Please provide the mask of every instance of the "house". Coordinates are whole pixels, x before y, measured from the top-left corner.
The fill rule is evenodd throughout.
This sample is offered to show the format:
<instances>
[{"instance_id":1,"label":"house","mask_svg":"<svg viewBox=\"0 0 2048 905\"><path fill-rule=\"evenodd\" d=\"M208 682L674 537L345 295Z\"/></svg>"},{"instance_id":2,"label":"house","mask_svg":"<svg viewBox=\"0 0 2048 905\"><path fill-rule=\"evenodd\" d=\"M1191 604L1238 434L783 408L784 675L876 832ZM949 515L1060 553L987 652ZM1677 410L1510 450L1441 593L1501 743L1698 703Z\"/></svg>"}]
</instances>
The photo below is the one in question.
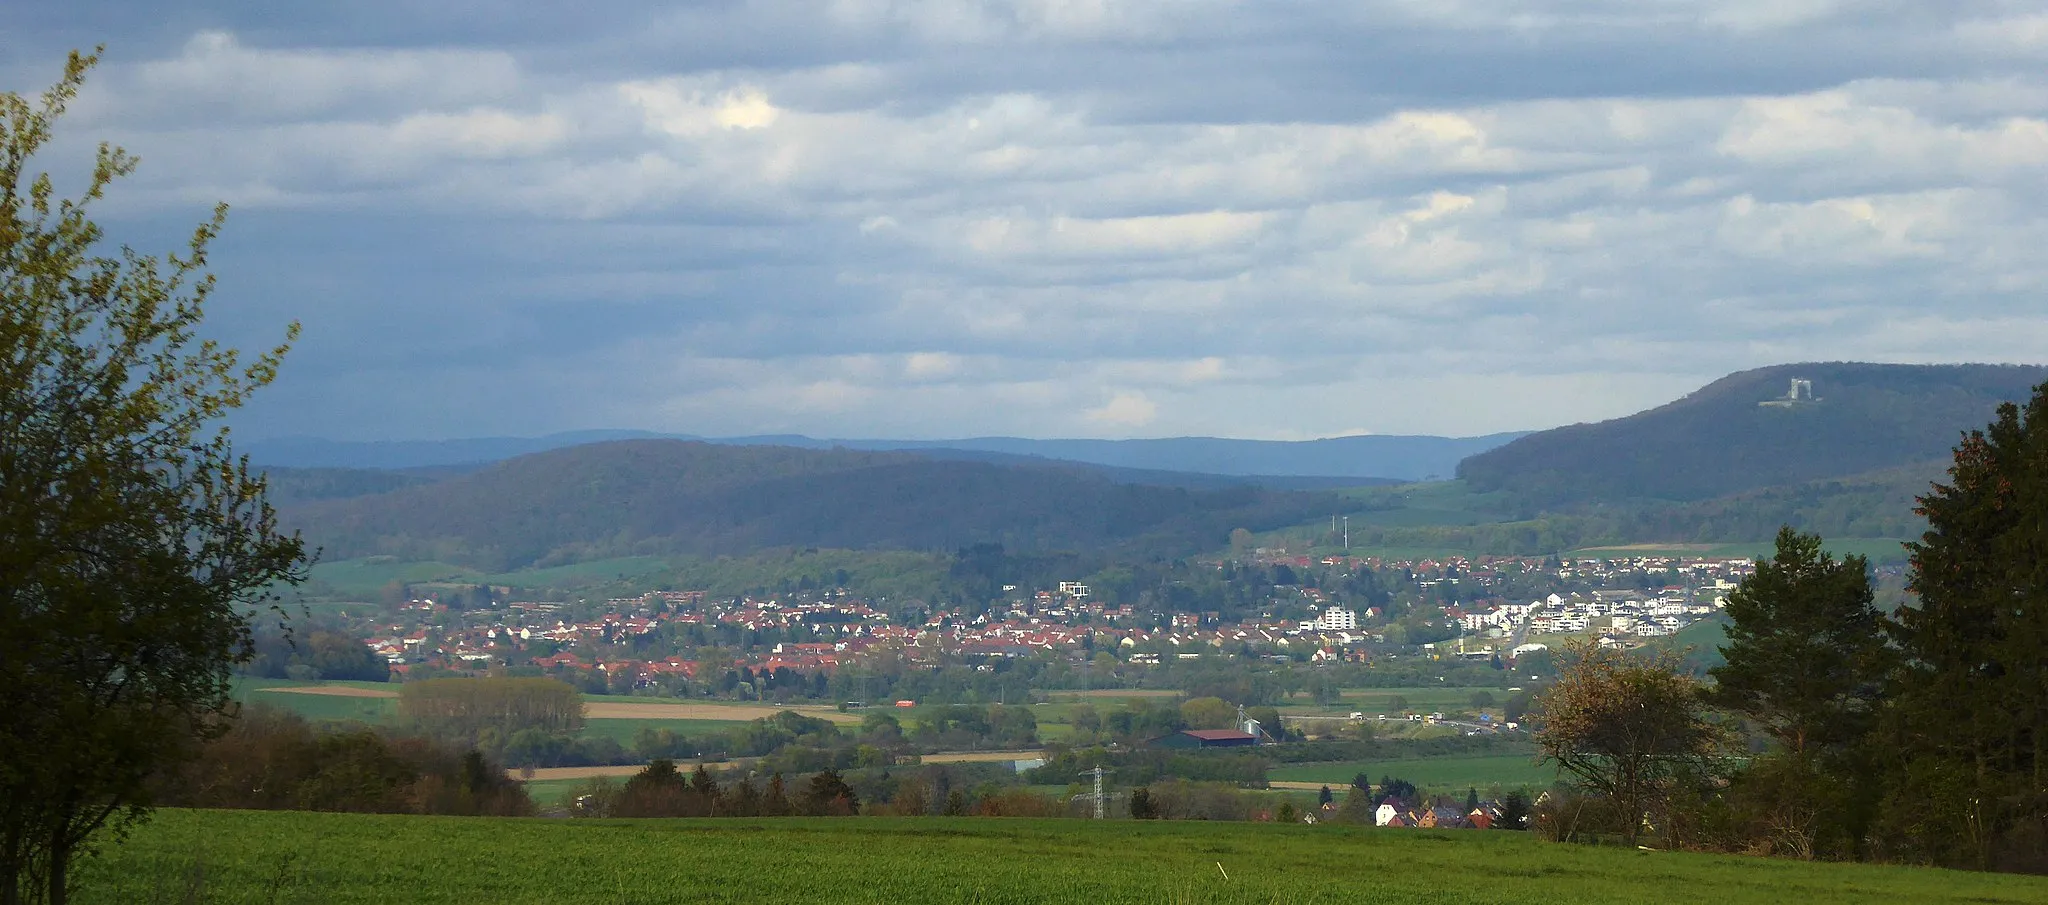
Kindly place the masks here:
<instances>
[{"instance_id":1,"label":"house","mask_svg":"<svg viewBox=\"0 0 2048 905\"><path fill-rule=\"evenodd\" d=\"M1150 747L1176 749L1238 747L1254 745L1258 737L1238 730L1185 730L1150 741Z\"/></svg>"},{"instance_id":2,"label":"house","mask_svg":"<svg viewBox=\"0 0 2048 905\"><path fill-rule=\"evenodd\" d=\"M1395 799L1390 797L1381 803L1375 811L1375 824L1382 827L1392 825L1399 815L1400 810Z\"/></svg>"}]
</instances>

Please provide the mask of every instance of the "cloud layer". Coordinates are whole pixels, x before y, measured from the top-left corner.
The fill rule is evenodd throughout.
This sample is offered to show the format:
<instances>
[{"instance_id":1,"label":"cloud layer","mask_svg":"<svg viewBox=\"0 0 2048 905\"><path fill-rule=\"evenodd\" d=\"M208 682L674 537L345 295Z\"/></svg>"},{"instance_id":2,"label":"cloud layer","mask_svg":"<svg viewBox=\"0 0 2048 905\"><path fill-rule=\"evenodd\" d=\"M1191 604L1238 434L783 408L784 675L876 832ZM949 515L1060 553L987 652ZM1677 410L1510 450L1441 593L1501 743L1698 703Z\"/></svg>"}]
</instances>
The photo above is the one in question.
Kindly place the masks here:
<instances>
[{"instance_id":1,"label":"cloud layer","mask_svg":"<svg viewBox=\"0 0 2048 905\"><path fill-rule=\"evenodd\" d=\"M307 332L278 386L244 418L243 431L387 439L625 427L717 434L1307 437L1359 431L1468 434L1607 418L1659 403L1733 369L1794 360L2033 361L2048 347L2043 170L2048 150L2048 9L2016 3L1399 0L1347 4L1057 0L613 5L587 16L541 2L340 4L320 13L218 1L166 19L33 0L0 14L5 88L37 90L70 46L105 41L111 49L48 163L60 172L101 137L140 153L145 168L105 211L117 235L160 248L218 198L236 206L217 264L225 280L214 318L231 340L261 342L294 317Z\"/></svg>"}]
</instances>

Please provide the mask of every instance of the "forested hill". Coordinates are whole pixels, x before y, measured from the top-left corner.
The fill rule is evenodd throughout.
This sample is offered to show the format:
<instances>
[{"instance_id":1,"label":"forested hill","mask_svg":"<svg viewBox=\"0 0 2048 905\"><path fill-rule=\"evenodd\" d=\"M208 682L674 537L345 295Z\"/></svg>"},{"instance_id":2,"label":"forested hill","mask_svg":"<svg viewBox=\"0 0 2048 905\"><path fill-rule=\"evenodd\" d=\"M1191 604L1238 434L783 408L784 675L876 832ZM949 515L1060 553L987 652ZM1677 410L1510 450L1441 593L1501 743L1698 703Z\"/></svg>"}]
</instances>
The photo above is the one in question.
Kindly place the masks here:
<instances>
[{"instance_id":1,"label":"forested hill","mask_svg":"<svg viewBox=\"0 0 2048 905\"><path fill-rule=\"evenodd\" d=\"M1117 547L1180 556L1223 545L1234 528L1264 530L1358 508L1335 494L1284 492L1242 487L1209 490L1120 484L1073 469L940 460L905 453L732 446L669 440L630 440L594 444L527 455L439 481L366 496L305 502L284 508L282 516L331 560L378 554L434 559L494 570L642 553L721 554L780 547L949 549L991 541L1019 550Z\"/></svg>"},{"instance_id":2,"label":"forested hill","mask_svg":"<svg viewBox=\"0 0 2048 905\"><path fill-rule=\"evenodd\" d=\"M1732 374L1672 403L1622 419L1570 426L1533 434L1462 461L1458 475L1478 491L1511 491L1533 505L1554 506L1633 499L1702 500L1762 488L1840 477L1946 459L1963 431L1985 427L2001 402L2027 399L2032 387L2048 379L2048 367L1994 365L1921 366L1850 363L1819 363L1776 366ZM1794 378L1811 381L1812 399L1769 405L1760 404L1785 398Z\"/></svg>"}]
</instances>

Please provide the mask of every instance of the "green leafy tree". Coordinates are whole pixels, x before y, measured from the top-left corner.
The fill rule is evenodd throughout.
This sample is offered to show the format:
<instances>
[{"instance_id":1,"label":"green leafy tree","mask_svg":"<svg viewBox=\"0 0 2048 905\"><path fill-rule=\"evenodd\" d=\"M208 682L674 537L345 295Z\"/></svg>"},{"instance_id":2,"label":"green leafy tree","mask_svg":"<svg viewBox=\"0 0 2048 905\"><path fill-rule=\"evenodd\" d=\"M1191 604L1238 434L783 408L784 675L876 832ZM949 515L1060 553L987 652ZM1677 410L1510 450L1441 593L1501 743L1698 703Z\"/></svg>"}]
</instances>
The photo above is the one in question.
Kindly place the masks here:
<instances>
[{"instance_id":1,"label":"green leafy tree","mask_svg":"<svg viewBox=\"0 0 2048 905\"><path fill-rule=\"evenodd\" d=\"M97 839L114 838L150 811L153 782L193 756L202 741L225 732L231 668L251 654L250 616L278 583L304 580L302 543L278 532L262 476L233 454L221 419L274 377L286 348L282 345L251 360L199 333L214 280L206 270L209 246L224 222L224 206L196 229L186 250L159 258L124 249L110 254L90 214L112 183L134 171L136 158L102 143L78 198L58 198L52 178L29 169L98 57L73 53L59 82L37 101L0 93L0 715L0 903L67 900L71 862Z\"/></svg>"},{"instance_id":2,"label":"green leafy tree","mask_svg":"<svg viewBox=\"0 0 2048 905\"><path fill-rule=\"evenodd\" d=\"M1536 736L1540 755L1612 802L1626 843L1634 844L1646 819L1663 813L1686 782L1706 776L1725 742L1720 728L1705 718L1698 682L1677 673L1677 654L1668 652L1643 661L1593 643L1572 644L1557 682L1543 697L1545 724Z\"/></svg>"},{"instance_id":3,"label":"green leafy tree","mask_svg":"<svg viewBox=\"0 0 2048 905\"><path fill-rule=\"evenodd\" d=\"M1180 715L1190 729L1222 729L1235 727L1237 710L1224 700L1214 697L1200 697L1188 700L1180 706Z\"/></svg>"},{"instance_id":4,"label":"green leafy tree","mask_svg":"<svg viewBox=\"0 0 2048 905\"><path fill-rule=\"evenodd\" d=\"M1885 821L1894 855L1962 866L2048 869L2048 712L2048 525L2048 384L2041 385L2025 407L2003 404L1987 429L1969 433L1956 448L1947 481L1920 499L1929 527L1919 542L1909 544L1911 602L1897 613L1889 629L1905 660L1893 688L1885 744L1892 780Z\"/></svg>"}]
</instances>

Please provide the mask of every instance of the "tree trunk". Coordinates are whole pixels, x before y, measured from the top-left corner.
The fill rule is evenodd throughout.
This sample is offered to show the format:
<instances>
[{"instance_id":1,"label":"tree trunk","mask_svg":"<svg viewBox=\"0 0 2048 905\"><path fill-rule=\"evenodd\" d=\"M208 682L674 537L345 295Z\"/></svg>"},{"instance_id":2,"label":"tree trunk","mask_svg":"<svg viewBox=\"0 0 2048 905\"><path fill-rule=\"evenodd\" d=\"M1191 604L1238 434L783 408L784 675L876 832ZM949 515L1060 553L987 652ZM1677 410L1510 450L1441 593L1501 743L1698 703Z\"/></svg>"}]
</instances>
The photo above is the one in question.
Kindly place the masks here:
<instances>
[{"instance_id":1,"label":"tree trunk","mask_svg":"<svg viewBox=\"0 0 2048 905\"><path fill-rule=\"evenodd\" d=\"M51 905L65 905L68 900L68 860L71 847L60 840L52 846L49 856L49 867L48 871L49 887L47 902Z\"/></svg>"}]
</instances>

